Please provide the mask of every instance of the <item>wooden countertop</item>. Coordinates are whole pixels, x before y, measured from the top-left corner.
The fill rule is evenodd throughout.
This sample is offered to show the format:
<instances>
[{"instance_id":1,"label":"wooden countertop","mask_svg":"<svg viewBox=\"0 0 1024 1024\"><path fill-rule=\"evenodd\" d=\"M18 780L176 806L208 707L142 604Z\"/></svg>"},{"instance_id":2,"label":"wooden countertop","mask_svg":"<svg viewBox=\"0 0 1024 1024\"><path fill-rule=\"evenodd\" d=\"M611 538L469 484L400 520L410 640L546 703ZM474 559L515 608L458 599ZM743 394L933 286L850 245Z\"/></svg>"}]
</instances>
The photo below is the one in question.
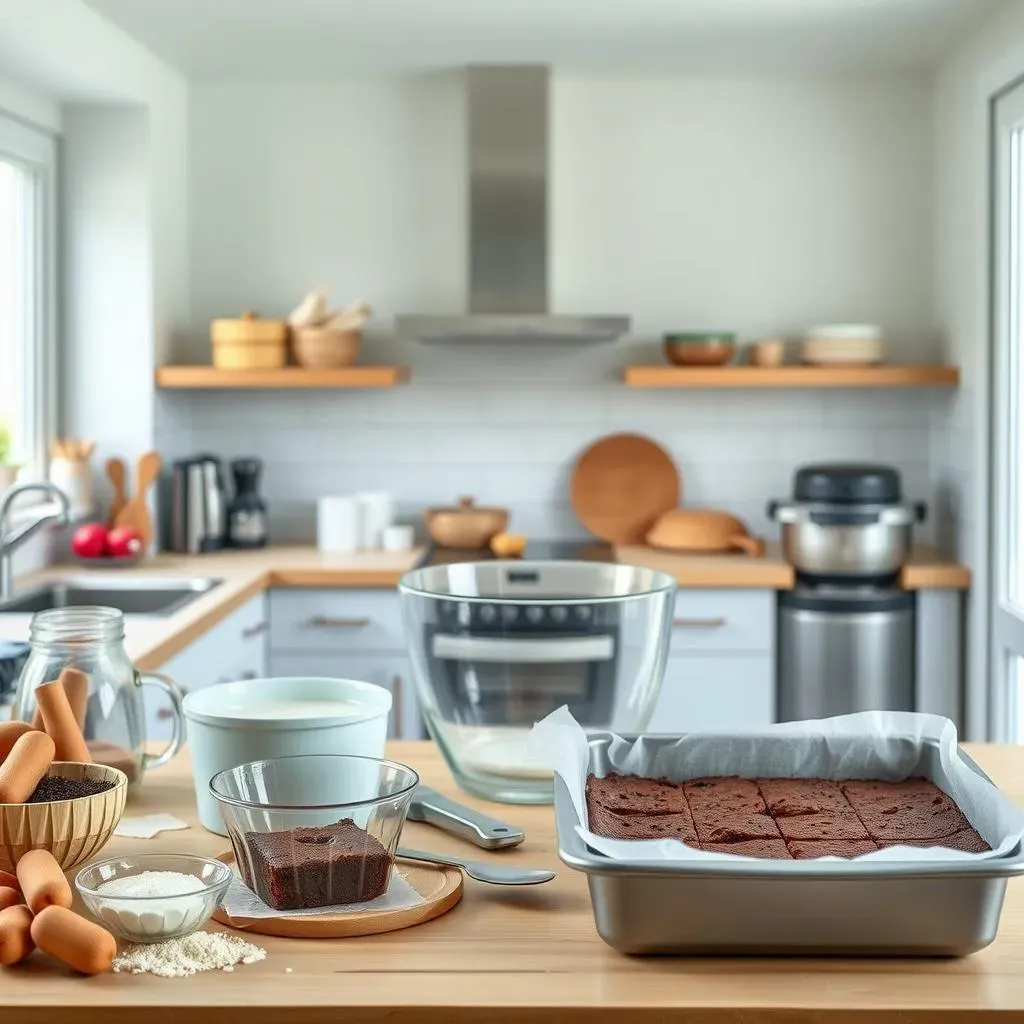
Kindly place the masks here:
<instances>
[{"instance_id":1,"label":"wooden countertop","mask_svg":"<svg viewBox=\"0 0 1024 1024\"><path fill-rule=\"evenodd\" d=\"M795 583L794 570L782 557L777 545L769 545L764 558L755 558L739 552L726 554L676 554L641 546L615 546L616 560L655 569L671 574L680 586L695 588L746 588L791 589ZM970 569L927 548L916 549L901 574L901 585L907 590L928 589L968 589L971 582Z\"/></svg>"},{"instance_id":2,"label":"wooden countertop","mask_svg":"<svg viewBox=\"0 0 1024 1024\"><path fill-rule=\"evenodd\" d=\"M155 671L255 595L270 588L290 587L361 588L390 588L422 558L423 548L403 553L365 552L343 555L325 554L309 547L274 547L256 551L238 551L199 556L158 554L134 567L105 573L121 580L132 576L213 577L224 582L170 617L131 616L126 623L125 645L130 658L141 671ZM710 555L676 555L641 547L618 546L614 551L618 561L657 568L674 576L680 586L692 588L752 588L789 589L794 585L794 573L774 548L759 560L742 554ZM970 584L970 570L927 551L917 552L904 572L903 583L906 588L967 588ZM105 572L76 565L60 565L18 581L18 589L28 588L51 577L92 576L99 579ZM30 615L3 615L2 639L14 640L28 637Z\"/></svg>"},{"instance_id":3,"label":"wooden countertop","mask_svg":"<svg viewBox=\"0 0 1024 1024\"><path fill-rule=\"evenodd\" d=\"M490 855L425 825L409 823L404 838L411 846L558 870L556 881L530 890L504 890L467 880L463 903L440 919L409 930L367 938L310 941L248 936L269 954L261 963L179 979L109 974L90 979L71 976L39 956L0 974L3 1024L168 1024L179 1016L222 1024L462 1024L479 1021L491 1024L590 1024L674 1021L689 1024L816 1024L969 1022L1000 1013L1024 1017L1024 883L1010 881L997 940L978 954L958 960L727 959L635 958L618 954L600 940L594 928L585 878L556 860L552 808L488 805L457 792L436 748L425 742L391 744L389 754L416 767L426 783L524 827L528 840L515 850ZM184 756L150 775L129 801L127 815L168 811L190 822L192 828L147 840L113 839L102 855L136 852L221 853L228 843L197 826L188 762ZM1024 749L970 744L966 749L1018 805L1024 806Z\"/></svg>"}]
</instances>

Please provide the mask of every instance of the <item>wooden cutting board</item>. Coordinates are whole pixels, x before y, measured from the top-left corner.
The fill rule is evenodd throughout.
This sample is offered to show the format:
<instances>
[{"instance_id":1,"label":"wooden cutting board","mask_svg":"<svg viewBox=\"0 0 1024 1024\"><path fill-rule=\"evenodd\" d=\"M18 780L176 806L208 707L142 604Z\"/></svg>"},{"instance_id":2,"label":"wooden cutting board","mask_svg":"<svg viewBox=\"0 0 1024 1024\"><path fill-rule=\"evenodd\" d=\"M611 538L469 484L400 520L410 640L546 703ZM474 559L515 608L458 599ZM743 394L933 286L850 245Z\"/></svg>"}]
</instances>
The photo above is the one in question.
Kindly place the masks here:
<instances>
[{"instance_id":1,"label":"wooden cutting board","mask_svg":"<svg viewBox=\"0 0 1024 1024\"><path fill-rule=\"evenodd\" d=\"M571 475L571 504L580 522L594 535L611 543L642 544L647 533L662 514L678 506L681 496L680 475L671 456L652 440L639 434L624 433L607 436L594 443L577 460Z\"/></svg>"}]
</instances>

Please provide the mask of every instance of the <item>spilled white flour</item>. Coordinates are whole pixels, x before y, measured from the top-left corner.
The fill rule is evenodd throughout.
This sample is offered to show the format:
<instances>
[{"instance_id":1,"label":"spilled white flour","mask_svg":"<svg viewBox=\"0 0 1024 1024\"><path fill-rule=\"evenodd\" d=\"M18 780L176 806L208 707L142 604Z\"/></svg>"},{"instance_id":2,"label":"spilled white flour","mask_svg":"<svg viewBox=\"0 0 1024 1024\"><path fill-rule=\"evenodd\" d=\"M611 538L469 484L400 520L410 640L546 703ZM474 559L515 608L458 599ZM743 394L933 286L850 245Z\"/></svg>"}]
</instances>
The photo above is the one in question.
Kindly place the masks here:
<instances>
[{"instance_id":1,"label":"spilled white flour","mask_svg":"<svg viewBox=\"0 0 1024 1024\"><path fill-rule=\"evenodd\" d=\"M265 950L234 936L212 932L196 932L189 935L160 943L128 945L113 963L113 971L136 974L147 973L162 977L183 977L210 970L229 970L238 964L250 964L266 958Z\"/></svg>"}]
</instances>

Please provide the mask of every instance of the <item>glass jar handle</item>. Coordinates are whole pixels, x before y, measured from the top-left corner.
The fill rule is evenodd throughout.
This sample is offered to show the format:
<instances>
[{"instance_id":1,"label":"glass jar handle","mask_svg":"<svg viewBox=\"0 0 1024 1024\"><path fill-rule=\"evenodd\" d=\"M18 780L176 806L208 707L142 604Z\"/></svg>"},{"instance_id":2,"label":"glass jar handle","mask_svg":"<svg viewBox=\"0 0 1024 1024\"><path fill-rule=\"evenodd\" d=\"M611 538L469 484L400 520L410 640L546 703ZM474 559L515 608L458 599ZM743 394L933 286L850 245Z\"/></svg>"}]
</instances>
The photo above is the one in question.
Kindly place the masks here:
<instances>
[{"instance_id":1,"label":"glass jar handle","mask_svg":"<svg viewBox=\"0 0 1024 1024\"><path fill-rule=\"evenodd\" d=\"M170 761L179 751L184 741L184 721L182 709L182 691L179 685L170 677L161 673L151 672L139 672L138 676L140 685L152 685L163 691L170 701L173 715L172 735L168 746L159 755L143 754L143 765L146 770L158 768Z\"/></svg>"}]
</instances>

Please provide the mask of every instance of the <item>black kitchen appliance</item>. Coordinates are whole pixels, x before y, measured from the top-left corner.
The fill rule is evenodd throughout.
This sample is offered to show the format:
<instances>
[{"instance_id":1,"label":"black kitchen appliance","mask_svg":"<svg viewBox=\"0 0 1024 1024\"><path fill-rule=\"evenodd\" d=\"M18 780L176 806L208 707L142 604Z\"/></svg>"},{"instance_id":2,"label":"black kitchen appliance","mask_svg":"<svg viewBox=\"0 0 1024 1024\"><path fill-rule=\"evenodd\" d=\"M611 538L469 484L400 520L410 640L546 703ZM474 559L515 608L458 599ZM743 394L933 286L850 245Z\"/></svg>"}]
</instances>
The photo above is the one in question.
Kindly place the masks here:
<instances>
[{"instance_id":1,"label":"black kitchen appliance","mask_svg":"<svg viewBox=\"0 0 1024 1024\"><path fill-rule=\"evenodd\" d=\"M251 549L265 547L268 541L267 507L258 490L263 469L263 460L253 457L233 459L230 466L235 488L235 494L228 507L227 522L229 547Z\"/></svg>"},{"instance_id":2,"label":"black kitchen appliance","mask_svg":"<svg viewBox=\"0 0 1024 1024\"><path fill-rule=\"evenodd\" d=\"M226 518L226 498L221 460L211 454L202 454L175 461L172 468L169 499L169 549L182 554L197 554L222 550L227 541Z\"/></svg>"}]
</instances>

